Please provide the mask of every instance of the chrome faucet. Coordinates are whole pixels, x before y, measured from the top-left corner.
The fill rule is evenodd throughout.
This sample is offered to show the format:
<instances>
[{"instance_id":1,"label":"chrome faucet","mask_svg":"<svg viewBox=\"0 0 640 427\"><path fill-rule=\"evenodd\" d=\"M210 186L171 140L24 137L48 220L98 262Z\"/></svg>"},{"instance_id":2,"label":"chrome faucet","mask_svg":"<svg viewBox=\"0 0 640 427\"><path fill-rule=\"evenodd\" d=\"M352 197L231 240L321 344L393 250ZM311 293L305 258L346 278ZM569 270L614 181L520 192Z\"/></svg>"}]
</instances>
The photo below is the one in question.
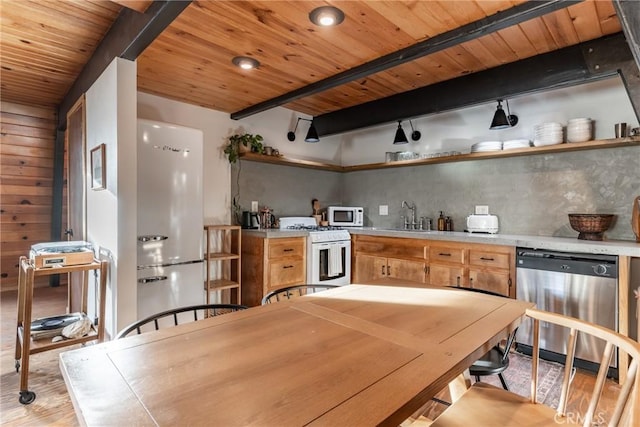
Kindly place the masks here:
<instances>
[{"instance_id":1,"label":"chrome faucet","mask_svg":"<svg viewBox=\"0 0 640 427\"><path fill-rule=\"evenodd\" d=\"M411 212L411 220L409 223L408 218L405 219L404 224L404 228L407 229L416 229L418 225L416 221L416 208L415 204L410 204L407 202L403 200L402 203L401 207L404 208L408 208Z\"/></svg>"}]
</instances>

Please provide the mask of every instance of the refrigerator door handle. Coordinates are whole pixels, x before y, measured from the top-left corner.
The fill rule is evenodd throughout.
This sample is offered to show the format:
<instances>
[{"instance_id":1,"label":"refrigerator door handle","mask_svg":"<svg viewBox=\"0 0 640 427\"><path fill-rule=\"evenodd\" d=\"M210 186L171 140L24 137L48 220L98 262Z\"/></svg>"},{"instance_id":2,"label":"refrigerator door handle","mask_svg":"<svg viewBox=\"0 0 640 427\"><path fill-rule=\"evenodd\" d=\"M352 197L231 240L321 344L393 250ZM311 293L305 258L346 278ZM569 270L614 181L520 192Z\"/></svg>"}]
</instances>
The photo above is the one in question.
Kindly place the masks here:
<instances>
[{"instance_id":1,"label":"refrigerator door handle","mask_svg":"<svg viewBox=\"0 0 640 427\"><path fill-rule=\"evenodd\" d=\"M143 242L156 241L160 241L167 240L169 236L159 235L144 235L138 237L138 241Z\"/></svg>"},{"instance_id":2,"label":"refrigerator door handle","mask_svg":"<svg viewBox=\"0 0 640 427\"><path fill-rule=\"evenodd\" d=\"M138 283L144 284L161 281L167 280L168 277L166 276L149 276L151 277L147 277L138 279Z\"/></svg>"}]
</instances>

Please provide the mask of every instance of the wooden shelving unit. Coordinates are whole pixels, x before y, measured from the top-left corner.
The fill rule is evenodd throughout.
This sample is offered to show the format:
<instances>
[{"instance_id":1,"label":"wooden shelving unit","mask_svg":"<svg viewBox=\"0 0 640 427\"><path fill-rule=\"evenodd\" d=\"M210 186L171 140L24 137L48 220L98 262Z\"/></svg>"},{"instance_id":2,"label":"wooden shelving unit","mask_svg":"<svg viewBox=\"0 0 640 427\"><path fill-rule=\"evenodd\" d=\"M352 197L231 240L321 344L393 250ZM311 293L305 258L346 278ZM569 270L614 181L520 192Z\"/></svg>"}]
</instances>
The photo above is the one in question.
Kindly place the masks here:
<instances>
[{"instance_id":1,"label":"wooden shelving unit","mask_svg":"<svg viewBox=\"0 0 640 427\"><path fill-rule=\"evenodd\" d=\"M205 242L205 275L204 288L206 292L206 304L211 303L211 292L220 292L220 300L214 302L225 302L241 304L241 227L230 225L205 225L204 229L206 234ZM228 298L228 302L222 300Z\"/></svg>"},{"instance_id":2,"label":"wooden shelving unit","mask_svg":"<svg viewBox=\"0 0 640 427\"><path fill-rule=\"evenodd\" d=\"M89 264L61 267L35 268L29 259L23 256L19 261L18 292L17 322L16 337L15 360L16 372L22 368L20 380L19 402L25 404L33 403L36 394L28 389L29 362L30 355L76 344L81 344L92 341L102 342L104 338L104 326L106 291L107 262L95 260ZM92 330L86 335L82 337L54 342L50 339L32 340L31 336L32 310L34 287L34 278L56 274L73 273L82 273L82 292L81 309L83 313L87 314L88 277L89 273L96 270L100 272L99 285L98 324L92 326ZM70 292L69 297L69 307L73 306Z\"/></svg>"},{"instance_id":3,"label":"wooden shelving unit","mask_svg":"<svg viewBox=\"0 0 640 427\"><path fill-rule=\"evenodd\" d=\"M640 136L622 138L590 141L578 143L565 143L554 145L507 150L492 152L482 152L434 158L387 162L347 166L343 166L306 160L302 160L281 156L269 156L252 153L241 154L240 160L275 164L340 172L346 172L403 167L477 160L514 157L553 153L613 148L640 145Z\"/></svg>"}]
</instances>

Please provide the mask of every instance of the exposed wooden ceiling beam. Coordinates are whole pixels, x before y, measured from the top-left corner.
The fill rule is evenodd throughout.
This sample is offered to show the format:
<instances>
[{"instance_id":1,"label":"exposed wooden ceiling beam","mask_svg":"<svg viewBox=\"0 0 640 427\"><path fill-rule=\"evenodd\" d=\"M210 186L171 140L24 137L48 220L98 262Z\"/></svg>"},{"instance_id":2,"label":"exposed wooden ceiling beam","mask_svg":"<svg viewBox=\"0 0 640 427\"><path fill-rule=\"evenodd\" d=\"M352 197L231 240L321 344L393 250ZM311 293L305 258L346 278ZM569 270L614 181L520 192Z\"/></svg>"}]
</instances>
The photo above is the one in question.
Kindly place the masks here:
<instances>
[{"instance_id":1,"label":"exposed wooden ceiling beam","mask_svg":"<svg viewBox=\"0 0 640 427\"><path fill-rule=\"evenodd\" d=\"M101 42L98 46L59 106L58 113L58 127L62 128L66 127L66 114L83 93L87 91L114 58L119 57L131 60L135 60L151 43L192 1L154 1L147 9L145 13L140 13L128 8L123 8L118 17Z\"/></svg>"},{"instance_id":2,"label":"exposed wooden ceiling beam","mask_svg":"<svg viewBox=\"0 0 640 427\"><path fill-rule=\"evenodd\" d=\"M320 136L324 136L396 121L469 106L528 93L571 85L602 78L616 74L623 65L634 61L623 34L619 34L580 44L476 73L395 95L375 101L314 117L314 124Z\"/></svg>"},{"instance_id":3,"label":"exposed wooden ceiling beam","mask_svg":"<svg viewBox=\"0 0 640 427\"><path fill-rule=\"evenodd\" d=\"M549 0L539 1L535 0L521 4L483 19L433 37L408 47L376 59L306 86L252 106L231 114L231 119L240 119L250 116L304 97L309 96L411 61L416 59L483 36L491 33L567 7L573 4L579 3L584 0Z\"/></svg>"},{"instance_id":4,"label":"exposed wooden ceiling beam","mask_svg":"<svg viewBox=\"0 0 640 427\"><path fill-rule=\"evenodd\" d=\"M636 1L613 0L613 4L622 26L623 31L627 39L630 48L634 56L636 64L640 69L640 2Z\"/></svg>"}]
</instances>

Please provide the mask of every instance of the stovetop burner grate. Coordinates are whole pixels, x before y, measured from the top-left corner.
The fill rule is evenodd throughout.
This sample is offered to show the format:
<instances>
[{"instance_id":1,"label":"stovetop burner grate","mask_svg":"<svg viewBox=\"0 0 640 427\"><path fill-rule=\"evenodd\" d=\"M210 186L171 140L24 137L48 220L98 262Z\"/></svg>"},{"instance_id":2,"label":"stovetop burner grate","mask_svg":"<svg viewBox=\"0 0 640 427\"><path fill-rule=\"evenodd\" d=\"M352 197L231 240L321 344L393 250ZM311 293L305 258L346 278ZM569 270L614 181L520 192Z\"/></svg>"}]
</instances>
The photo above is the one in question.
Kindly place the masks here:
<instances>
[{"instance_id":1,"label":"stovetop burner grate","mask_svg":"<svg viewBox=\"0 0 640 427\"><path fill-rule=\"evenodd\" d=\"M286 229L291 230L297 230L318 231L326 231L343 230L343 228L339 226L321 226L299 225L292 225L294 226L290 226L286 227Z\"/></svg>"}]
</instances>

